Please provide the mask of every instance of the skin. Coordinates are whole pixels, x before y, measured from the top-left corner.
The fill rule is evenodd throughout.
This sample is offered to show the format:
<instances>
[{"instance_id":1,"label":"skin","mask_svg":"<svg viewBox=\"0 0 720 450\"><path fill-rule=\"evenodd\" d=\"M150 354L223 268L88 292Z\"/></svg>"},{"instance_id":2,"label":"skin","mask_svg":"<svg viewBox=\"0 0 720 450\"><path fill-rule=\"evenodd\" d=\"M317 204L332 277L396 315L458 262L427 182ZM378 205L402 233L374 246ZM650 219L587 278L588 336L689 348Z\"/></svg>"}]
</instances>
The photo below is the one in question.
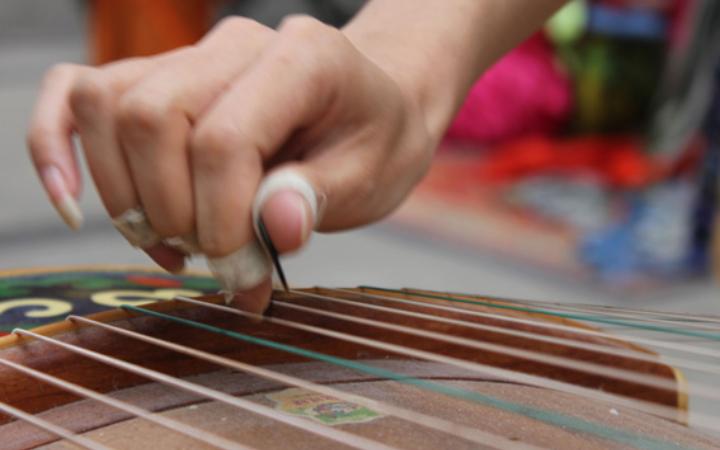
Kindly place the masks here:
<instances>
[{"instance_id":1,"label":"skin","mask_svg":"<svg viewBox=\"0 0 720 450\"><path fill-rule=\"evenodd\" d=\"M69 225L79 227L82 219L75 202L82 187L71 136L78 134L96 187L111 218L142 204L153 227L163 238L196 234L203 252L211 258L228 255L253 239L251 208L259 182L272 170L293 168L309 179L320 199L322 213L315 222L303 197L291 191L278 192L265 203L261 213L279 252L293 252L307 242L313 228L322 231L344 230L377 221L393 210L424 175L439 140L475 79L498 58L532 32L564 2L554 0L372 0L345 29L336 29L305 16L291 16L276 31L246 18L234 17L223 20L198 44L153 57L130 59L99 67L61 64L50 70L44 79L28 131L29 152L50 199ZM171 271L182 270L185 256L161 244L144 250L161 266ZM250 296L267 298L269 282L263 287Z\"/></svg>"}]
</instances>

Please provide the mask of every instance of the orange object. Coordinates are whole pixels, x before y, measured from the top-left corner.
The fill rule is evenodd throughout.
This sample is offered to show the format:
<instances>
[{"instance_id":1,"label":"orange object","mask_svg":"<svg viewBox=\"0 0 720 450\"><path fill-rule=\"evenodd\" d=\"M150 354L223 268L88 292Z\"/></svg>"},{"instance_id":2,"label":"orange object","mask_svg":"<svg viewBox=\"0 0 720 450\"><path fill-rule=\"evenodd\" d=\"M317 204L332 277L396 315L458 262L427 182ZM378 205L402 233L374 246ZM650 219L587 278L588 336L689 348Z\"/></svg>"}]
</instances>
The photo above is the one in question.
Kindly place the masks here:
<instances>
[{"instance_id":1,"label":"orange object","mask_svg":"<svg viewBox=\"0 0 720 450\"><path fill-rule=\"evenodd\" d=\"M212 23L213 7L217 0L91 0L90 5L90 29L91 61L96 64L101 64L127 57L152 55L197 42L207 31Z\"/></svg>"}]
</instances>

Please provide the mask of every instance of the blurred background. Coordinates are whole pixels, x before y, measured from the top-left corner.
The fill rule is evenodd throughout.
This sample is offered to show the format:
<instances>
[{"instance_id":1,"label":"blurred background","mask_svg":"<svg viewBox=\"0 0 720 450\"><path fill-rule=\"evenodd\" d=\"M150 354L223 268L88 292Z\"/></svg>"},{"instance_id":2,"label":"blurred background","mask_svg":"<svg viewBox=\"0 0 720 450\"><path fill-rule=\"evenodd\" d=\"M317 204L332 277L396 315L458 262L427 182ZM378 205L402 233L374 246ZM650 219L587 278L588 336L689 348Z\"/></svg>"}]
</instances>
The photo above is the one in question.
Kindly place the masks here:
<instances>
[{"instance_id":1,"label":"blurred background","mask_svg":"<svg viewBox=\"0 0 720 450\"><path fill-rule=\"evenodd\" d=\"M720 7L715 0L573 1L540 31L507 56L478 81L444 141L429 176L396 214L379 224L347 233L315 236L306 250L285 260L286 273L292 285L373 285L473 292L500 296L720 314L720 294L712 275L717 201L720 134ZM27 157L24 141L25 127L43 71L58 62L101 63L129 56L152 54L196 41L223 14L246 14L272 26L289 12L308 12L332 24L343 24L364 2L351 0L280 1L143 0L3 0L0 4L0 201L0 269L93 264L151 264L150 260L127 245L112 228L90 182L86 186L81 202L87 221L78 233L67 230L46 200Z\"/></svg>"}]
</instances>

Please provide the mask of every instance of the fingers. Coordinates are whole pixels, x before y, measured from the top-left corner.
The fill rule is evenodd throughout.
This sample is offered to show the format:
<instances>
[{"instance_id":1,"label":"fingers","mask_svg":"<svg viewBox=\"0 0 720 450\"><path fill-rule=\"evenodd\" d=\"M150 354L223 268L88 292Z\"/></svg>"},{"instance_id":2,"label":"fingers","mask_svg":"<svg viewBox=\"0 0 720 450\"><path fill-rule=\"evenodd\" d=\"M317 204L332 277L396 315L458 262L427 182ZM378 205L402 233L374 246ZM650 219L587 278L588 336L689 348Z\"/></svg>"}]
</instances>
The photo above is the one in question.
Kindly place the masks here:
<instances>
[{"instance_id":1,"label":"fingers","mask_svg":"<svg viewBox=\"0 0 720 450\"><path fill-rule=\"evenodd\" d=\"M250 212L263 169L263 162L273 157L294 132L319 120L331 101L334 88L334 74L325 72L339 69L342 65L342 51L334 51L343 39L337 31L324 25L314 25L310 31L303 26L293 25L289 30L281 29L280 34L266 50L258 62L230 86L220 99L206 112L196 126L191 144L198 237L201 247L210 255L222 255L248 242L253 236ZM297 236L309 234L306 219L300 218L295 223L296 232L290 230L288 239L274 236L283 251L296 247ZM331 51L321 51L322 46L314 46L314 51L307 51L309 40L323 41ZM279 220L272 217L270 222L275 223Z\"/></svg>"},{"instance_id":2,"label":"fingers","mask_svg":"<svg viewBox=\"0 0 720 450\"><path fill-rule=\"evenodd\" d=\"M27 137L28 148L36 170L51 201L61 217L70 228L77 229L82 225L83 217L77 203L81 187L81 181L72 143L73 119L67 100L69 92L81 70L81 66L69 65L58 65L49 71L42 84L36 105L30 120Z\"/></svg>"},{"instance_id":3,"label":"fingers","mask_svg":"<svg viewBox=\"0 0 720 450\"><path fill-rule=\"evenodd\" d=\"M294 251L305 243L314 227L323 230L343 229L366 224L387 214L406 194L422 173L414 156L403 149L423 146L427 141L423 135L416 136L417 143L399 141L409 121L421 121L419 115L406 111L399 88L384 73L366 60L334 30L311 20L295 19L281 27L279 39L269 48L260 61L229 89L197 125L197 133L224 130L214 142L217 149L240 158L252 158L243 154L258 154L266 162L284 161L277 171L295 173L316 194L307 196L291 184L274 186L271 195L259 191L260 211L273 241L280 252ZM204 205L205 211L198 216L216 218L199 226L200 240L219 234L217 224L230 222L244 216L245 205L239 202L229 209L216 200L221 181L232 177L233 167L220 166L207 171L195 171L196 205ZM322 217L313 214L311 202L323 198L326 208ZM204 155L203 150L212 146L197 145L194 157L196 167ZM277 152L301 155L301 161L290 162ZM237 184L232 193L242 188Z\"/></svg>"},{"instance_id":4,"label":"fingers","mask_svg":"<svg viewBox=\"0 0 720 450\"><path fill-rule=\"evenodd\" d=\"M269 40L272 31L250 20L237 18L225 21L195 49L186 53L184 58L165 65L135 84L119 101L117 113L117 133L119 142L126 157L139 198L154 229L163 237L187 236L195 229L195 214L192 176L187 155L189 134L198 117L223 90L250 65Z\"/></svg>"},{"instance_id":5,"label":"fingers","mask_svg":"<svg viewBox=\"0 0 720 450\"><path fill-rule=\"evenodd\" d=\"M68 103L74 117L87 163L99 194L110 216L117 217L130 209L139 206L139 200L126 159L116 139L115 108L116 98L143 76L156 61L142 60L130 60L110 66L102 70L88 68L75 81L68 97ZM184 263L184 255L158 243L144 249L153 260L172 273L183 269Z\"/></svg>"},{"instance_id":6,"label":"fingers","mask_svg":"<svg viewBox=\"0 0 720 450\"><path fill-rule=\"evenodd\" d=\"M111 75L96 69L88 69L84 75L77 80L70 94L69 103L73 113L87 163L99 194L110 216L115 217L138 205L138 199L125 158L115 138L114 103L116 95L111 86L121 84L125 85L130 83L139 75L129 71L117 72ZM122 78L123 83L117 79L111 80L112 75L116 78Z\"/></svg>"}]
</instances>

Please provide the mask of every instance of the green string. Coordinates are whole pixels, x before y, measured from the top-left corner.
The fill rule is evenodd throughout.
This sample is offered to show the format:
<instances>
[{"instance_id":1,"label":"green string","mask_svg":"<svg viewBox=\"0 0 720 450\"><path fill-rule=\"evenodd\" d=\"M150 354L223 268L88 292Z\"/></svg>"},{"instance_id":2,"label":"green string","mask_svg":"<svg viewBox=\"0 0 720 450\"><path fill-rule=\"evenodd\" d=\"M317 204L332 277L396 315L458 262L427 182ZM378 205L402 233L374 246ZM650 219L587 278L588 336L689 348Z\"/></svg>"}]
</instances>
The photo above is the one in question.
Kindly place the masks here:
<instances>
[{"instance_id":1,"label":"green string","mask_svg":"<svg viewBox=\"0 0 720 450\"><path fill-rule=\"evenodd\" d=\"M265 339L187 319L170 315L131 305L123 305L122 309L167 320L261 346L278 350L353 370L381 378L395 381L464 400L473 402L529 417L558 427L596 435L598 437L642 449L663 450L678 450L687 448L671 442L667 442L625 431L607 427L578 418L515 403L471 391L400 374L389 370L368 365L355 361Z\"/></svg>"},{"instance_id":2,"label":"green string","mask_svg":"<svg viewBox=\"0 0 720 450\"><path fill-rule=\"evenodd\" d=\"M425 298L490 307L492 308L535 313L557 317L592 322L614 325L646 330L701 338L720 341L720 333L714 333L691 330L640 323L630 321L598 317L591 315L557 312L541 309L501 304L497 304L475 300L461 299L448 296L428 294L413 291L411 292L401 290L375 287L371 286L360 286L361 289L368 289L392 293L417 296Z\"/></svg>"}]
</instances>

